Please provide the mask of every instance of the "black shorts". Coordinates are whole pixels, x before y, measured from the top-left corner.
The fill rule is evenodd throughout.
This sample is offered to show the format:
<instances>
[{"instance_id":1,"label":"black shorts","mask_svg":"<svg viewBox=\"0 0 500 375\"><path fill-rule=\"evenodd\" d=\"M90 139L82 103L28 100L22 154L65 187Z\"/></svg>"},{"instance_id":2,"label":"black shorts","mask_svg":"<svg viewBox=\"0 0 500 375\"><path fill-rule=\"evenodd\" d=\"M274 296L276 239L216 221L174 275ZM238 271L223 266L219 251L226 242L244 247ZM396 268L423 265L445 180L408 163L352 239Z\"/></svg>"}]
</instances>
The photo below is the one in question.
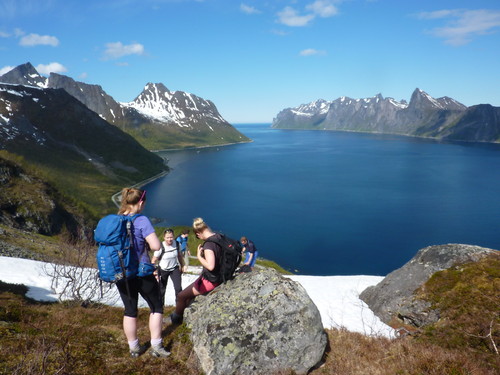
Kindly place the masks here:
<instances>
[{"instance_id":1,"label":"black shorts","mask_svg":"<svg viewBox=\"0 0 500 375\"><path fill-rule=\"evenodd\" d=\"M130 317L137 317L138 313L138 296L141 295L147 303L150 309L151 313L163 313L163 305L161 299L159 285L154 275L150 275L145 277L138 277L131 279L118 281L116 284L125 308L124 315ZM130 294L130 299L129 297L125 283L128 283Z\"/></svg>"}]
</instances>

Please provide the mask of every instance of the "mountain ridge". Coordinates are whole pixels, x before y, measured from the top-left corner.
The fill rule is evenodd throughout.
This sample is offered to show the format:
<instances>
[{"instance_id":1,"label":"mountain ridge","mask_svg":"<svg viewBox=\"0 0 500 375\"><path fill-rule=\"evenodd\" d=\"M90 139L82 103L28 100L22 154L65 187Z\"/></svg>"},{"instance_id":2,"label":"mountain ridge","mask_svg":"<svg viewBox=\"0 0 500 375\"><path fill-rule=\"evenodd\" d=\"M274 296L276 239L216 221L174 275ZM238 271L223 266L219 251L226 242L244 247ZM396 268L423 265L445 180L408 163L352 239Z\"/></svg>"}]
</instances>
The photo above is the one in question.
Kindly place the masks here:
<instances>
[{"instance_id":1,"label":"mountain ridge","mask_svg":"<svg viewBox=\"0 0 500 375\"><path fill-rule=\"evenodd\" d=\"M251 141L223 118L213 103L198 96L180 91L170 91L161 83L148 83L137 97L129 103L119 103L99 85L83 83L61 74L51 73L48 78L41 76L30 62L18 66L0 77L0 82L45 88L62 88L105 120L133 136L144 146L149 149L163 149L227 144Z\"/></svg>"},{"instance_id":2,"label":"mountain ridge","mask_svg":"<svg viewBox=\"0 0 500 375\"><path fill-rule=\"evenodd\" d=\"M283 109L273 120L272 127L282 129L297 129L334 130L391 134L425 137L448 140L491 142L500 142L500 122L499 118L500 108L485 104L468 107L452 98L447 96L439 98L434 98L421 89L417 88L413 92L409 102L396 100L390 97L384 98L380 93L371 98L353 99L345 96L331 101L320 99L307 104L303 104L296 107Z\"/></svg>"}]
</instances>

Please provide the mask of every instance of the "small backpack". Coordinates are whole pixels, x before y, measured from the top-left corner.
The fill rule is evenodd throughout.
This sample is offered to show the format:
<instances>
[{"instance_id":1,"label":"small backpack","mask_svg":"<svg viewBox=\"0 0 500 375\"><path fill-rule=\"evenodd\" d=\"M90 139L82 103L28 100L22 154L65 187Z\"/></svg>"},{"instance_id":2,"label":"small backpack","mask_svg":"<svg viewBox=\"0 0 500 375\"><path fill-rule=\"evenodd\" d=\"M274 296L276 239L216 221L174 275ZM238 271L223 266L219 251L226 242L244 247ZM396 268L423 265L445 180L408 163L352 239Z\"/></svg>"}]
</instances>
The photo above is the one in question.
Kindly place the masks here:
<instances>
[{"instance_id":1,"label":"small backpack","mask_svg":"<svg viewBox=\"0 0 500 375\"><path fill-rule=\"evenodd\" d=\"M218 261L219 267L219 273L218 280L210 281L215 282L220 282L224 283L228 280L233 279L236 268L239 266L242 258L241 251L242 253L242 248L239 242L228 237L220 233L220 238L217 238L217 236L213 236L209 238L206 242L213 242L221 247L221 255Z\"/></svg>"},{"instance_id":2,"label":"small backpack","mask_svg":"<svg viewBox=\"0 0 500 375\"><path fill-rule=\"evenodd\" d=\"M133 248L133 221L140 215L138 214L131 216L112 214L101 219L94 231L94 238L98 245L96 257L99 276L102 281L110 282L114 283L122 279L127 279L136 277L138 272L139 262L136 254Z\"/></svg>"}]
</instances>

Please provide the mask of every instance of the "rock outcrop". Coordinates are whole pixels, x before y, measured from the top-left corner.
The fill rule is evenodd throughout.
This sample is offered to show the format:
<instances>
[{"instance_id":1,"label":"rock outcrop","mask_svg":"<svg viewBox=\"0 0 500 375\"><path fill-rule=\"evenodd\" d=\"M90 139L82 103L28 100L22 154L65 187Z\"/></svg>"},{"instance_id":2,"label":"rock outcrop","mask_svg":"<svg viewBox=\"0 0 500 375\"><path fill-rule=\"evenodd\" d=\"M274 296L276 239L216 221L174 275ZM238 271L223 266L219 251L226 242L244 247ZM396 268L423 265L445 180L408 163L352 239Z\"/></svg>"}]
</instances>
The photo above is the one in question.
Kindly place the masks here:
<instances>
[{"instance_id":1,"label":"rock outcrop","mask_svg":"<svg viewBox=\"0 0 500 375\"><path fill-rule=\"evenodd\" d=\"M427 282L434 273L447 269L455 265L465 263L477 261L483 257L498 250L489 249L477 246L458 244L448 244L423 248L407 263L402 267L392 272L378 284L367 288L359 296L381 320L387 323L396 318L407 324L419 327L436 322L439 318L439 311L431 309L430 303L416 298L415 293L417 289Z\"/></svg>"},{"instance_id":2,"label":"rock outcrop","mask_svg":"<svg viewBox=\"0 0 500 375\"><path fill-rule=\"evenodd\" d=\"M305 374L321 360L327 343L327 337L322 325L320 314L317 308L301 285L282 276L272 269L266 269L238 275L235 279L220 286L207 296L197 297L195 301L186 311L184 320L191 331L190 336L201 366L207 375L224 374L272 374L281 371L293 371L297 374Z\"/></svg>"}]
</instances>

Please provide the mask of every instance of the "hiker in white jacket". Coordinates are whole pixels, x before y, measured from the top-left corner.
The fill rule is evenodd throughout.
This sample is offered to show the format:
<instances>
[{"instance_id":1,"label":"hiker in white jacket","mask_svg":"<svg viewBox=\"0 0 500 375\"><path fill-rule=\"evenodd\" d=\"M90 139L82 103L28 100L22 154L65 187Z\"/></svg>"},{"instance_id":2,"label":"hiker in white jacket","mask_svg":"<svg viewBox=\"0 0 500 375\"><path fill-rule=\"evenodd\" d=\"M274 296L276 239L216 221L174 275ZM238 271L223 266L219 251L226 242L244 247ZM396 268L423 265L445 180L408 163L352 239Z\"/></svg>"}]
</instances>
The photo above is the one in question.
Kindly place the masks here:
<instances>
[{"instance_id":1,"label":"hiker in white jacket","mask_svg":"<svg viewBox=\"0 0 500 375\"><path fill-rule=\"evenodd\" d=\"M163 234L164 239L161 245L161 249L154 252L154 256L151 262L155 263L159 260L160 274L156 276L159 278L163 306L165 303L165 294L169 276L172 281L174 288L176 300L177 300L177 295L182 291L181 279L181 275L186 269L182 255L179 249L179 244L174 239L174 231L171 229L166 229Z\"/></svg>"}]
</instances>

